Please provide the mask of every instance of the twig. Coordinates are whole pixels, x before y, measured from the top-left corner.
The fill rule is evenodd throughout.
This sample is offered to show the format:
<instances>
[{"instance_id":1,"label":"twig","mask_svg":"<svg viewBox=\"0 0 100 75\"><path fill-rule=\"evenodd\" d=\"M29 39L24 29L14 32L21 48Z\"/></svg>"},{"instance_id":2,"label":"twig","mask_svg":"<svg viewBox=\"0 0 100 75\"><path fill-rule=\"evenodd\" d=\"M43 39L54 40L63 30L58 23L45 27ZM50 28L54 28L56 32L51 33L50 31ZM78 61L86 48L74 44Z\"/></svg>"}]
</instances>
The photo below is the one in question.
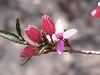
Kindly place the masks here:
<instances>
[{"instance_id":1,"label":"twig","mask_svg":"<svg viewBox=\"0 0 100 75\"><path fill-rule=\"evenodd\" d=\"M92 51L80 50L69 49L68 51L68 49L64 49L63 52L76 53L85 54L90 55L88 54L100 55L100 51ZM50 50L46 50L45 53L53 52L57 52L57 50L51 49Z\"/></svg>"},{"instance_id":2,"label":"twig","mask_svg":"<svg viewBox=\"0 0 100 75\"><path fill-rule=\"evenodd\" d=\"M71 49L73 50L64 50L64 52L75 53L88 54L86 55L92 54L96 55L100 55L100 51L91 51L81 50L77 50Z\"/></svg>"}]
</instances>

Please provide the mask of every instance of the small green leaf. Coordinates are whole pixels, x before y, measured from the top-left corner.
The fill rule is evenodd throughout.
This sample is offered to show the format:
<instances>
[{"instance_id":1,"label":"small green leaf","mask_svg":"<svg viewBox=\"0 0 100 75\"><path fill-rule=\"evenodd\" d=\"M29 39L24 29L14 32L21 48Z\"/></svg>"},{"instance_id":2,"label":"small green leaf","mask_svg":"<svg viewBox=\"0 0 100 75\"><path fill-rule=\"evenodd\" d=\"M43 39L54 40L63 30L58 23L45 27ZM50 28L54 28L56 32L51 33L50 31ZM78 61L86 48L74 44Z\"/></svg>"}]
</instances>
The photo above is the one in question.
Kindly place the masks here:
<instances>
[{"instance_id":1,"label":"small green leaf","mask_svg":"<svg viewBox=\"0 0 100 75\"><path fill-rule=\"evenodd\" d=\"M2 34L7 34L17 37L15 38L19 38L20 37L15 34L7 31L1 30L0 31Z\"/></svg>"},{"instance_id":2,"label":"small green leaf","mask_svg":"<svg viewBox=\"0 0 100 75\"><path fill-rule=\"evenodd\" d=\"M45 31L40 31L42 32L42 36L45 43L48 44L49 44L49 40L47 38L45 33L43 32Z\"/></svg>"},{"instance_id":3,"label":"small green leaf","mask_svg":"<svg viewBox=\"0 0 100 75\"><path fill-rule=\"evenodd\" d=\"M20 66L22 66L26 63L27 63L28 60L31 59L32 55L31 57L28 57L21 62Z\"/></svg>"},{"instance_id":4,"label":"small green leaf","mask_svg":"<svg viewBox=\"0 0 100 75\"><path fill-rule=\"evenodd\" d=\"M48 45L45 46L41 48L41 49L37 54L39 57L41 55L44 50L48 48Z\"/></svg>"},{"instance_id":5,"label":"small green leaf","mask_svg":"<svg viewBox=\"0 0 100 75\"><path fill-rule=\"evenodd\" d=\"M54 41L53 46L55 46L59 41L59 39L58 39Z\"/></svg>"},{"instance_id":6,"label":"small green leaf","mask_svg":"<svg viewBox=\"0 0 100 75\"><path fill-rule=\"evenodd\" d=\"M22 37L20 25L19 19L16 17L16 28L17 34L21 37Z\"/></svg>"},{"instance_id":7,"label":"small green leaf","mask_svg":"<svg viewBox=\"0 0 100 75\"><path fill-rule=\"evenodd\" d=\"M0 29L1 34L0 35L1 36L7 39L16 43L23 44L23 45L27 45L27 42L25 41L21 41L18 36L13 33L1 30Z\"/></svg>"}]
</instances>

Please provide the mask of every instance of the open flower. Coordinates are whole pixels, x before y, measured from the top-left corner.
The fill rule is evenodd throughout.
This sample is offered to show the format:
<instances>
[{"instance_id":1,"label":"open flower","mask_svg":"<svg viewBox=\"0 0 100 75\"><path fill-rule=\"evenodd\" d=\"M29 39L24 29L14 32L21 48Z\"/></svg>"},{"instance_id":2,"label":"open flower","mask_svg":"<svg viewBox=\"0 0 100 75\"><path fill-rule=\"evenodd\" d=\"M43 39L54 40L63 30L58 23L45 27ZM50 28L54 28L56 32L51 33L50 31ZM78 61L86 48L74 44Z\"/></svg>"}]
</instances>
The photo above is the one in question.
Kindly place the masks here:
<instances>
[{"instance_id":1,"label":"open flower","mask_svg":"<svg viewBox=\"0 0 100 75\"><path fill-rule=\"evenodd\" d=\"M98 4L98 7L91 12L91 15L95 17L100 18L100 1Z\"/></svg>"},{"instance_id":2,"label":"open flower","mask_svg":"<svg viewBox=\"0 0 100 75\"><path fill-rule=\"evenodd\" d=\"M25 47L22 51L20 55L22 57L27 57L35 55L36 51L36 47L31 45L29 45Z\"/></svg>"},{"instance_id":3,"label":"open flower","mask_svg":"<svg viewBox=\"0 0 100 75\"><path fill-rule=\"evenodd\" d=\"M41 33L37 28L32 25L29 25L27 29L25 29L26 34L30 40L32 40L34 42L41 42L42 41L42 37Z\"/></svg>"},{"instance_id":4,"label":"open flower","mask_svg":"<svg viewBox=\"0 0 100 75\"><path fill-rule=\"evenodd\" d=\"M43 16L42 17L42 28L47 35L53 35L51 34L55 33L55 25L51 18L49 16L45 15Z\"/></svg>"},{"instance_id":5,"label":"open flower","mask_svg":"<svg viewBox=\"0 0 100 75\"><path fill-rule=\"evenodd\" d=\"M61 54L63 50L64 44L64 39L68 39L72 37L72 35L73 35L78 31L75 29L71 29L64 32L63 24L62 23L60 19L58 20L57 21L57 22L55 26L56 29L55 34L52 35L52 37L53 41L58 40L59 40L57 44L56 43L55 47L59 54Z\"/></svg>"}]
</instances>

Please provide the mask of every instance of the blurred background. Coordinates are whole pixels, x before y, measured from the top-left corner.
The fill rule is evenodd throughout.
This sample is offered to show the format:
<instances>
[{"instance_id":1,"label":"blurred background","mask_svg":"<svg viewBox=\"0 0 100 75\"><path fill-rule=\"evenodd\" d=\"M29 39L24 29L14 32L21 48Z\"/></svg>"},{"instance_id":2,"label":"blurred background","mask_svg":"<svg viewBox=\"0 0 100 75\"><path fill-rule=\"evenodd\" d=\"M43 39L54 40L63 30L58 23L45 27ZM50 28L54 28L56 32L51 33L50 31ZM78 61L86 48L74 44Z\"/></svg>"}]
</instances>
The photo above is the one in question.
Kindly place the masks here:
<instances>
[{"instance_id":1,"label":"blurred background","mask_svg":"<svg viewBox=\"0 0 100 75\"><path fill-rule=\"evenodd\" d=\"M41 18L44 14L48 15L56 22L57 19L61 19L65 27L68 29L74 28L78 30L78 32L69 40L71 44L74 49L83 50L91 50L100 51L100 19L91 16L91 11L97 7L97 4L100 0L0 0L0 29L10 31L14 33L16 33L15 26L15 18L18 17L20 18L21 25L23 36L32 43L27 37L25 34L24 29L27 28L28 24L30 24L34 25L39 29L41 29ZM25 47L25 46L11 42L1 37L0 38L0 75L100 75L100 56L98 55L89 55L77 54L63 53L60 55L57 53L51 53L44 55L33 57L32 58L28 63L23 66L20 66L20 62L24 59L20 57L21 50Z\"/></svg>"}]
</instances>

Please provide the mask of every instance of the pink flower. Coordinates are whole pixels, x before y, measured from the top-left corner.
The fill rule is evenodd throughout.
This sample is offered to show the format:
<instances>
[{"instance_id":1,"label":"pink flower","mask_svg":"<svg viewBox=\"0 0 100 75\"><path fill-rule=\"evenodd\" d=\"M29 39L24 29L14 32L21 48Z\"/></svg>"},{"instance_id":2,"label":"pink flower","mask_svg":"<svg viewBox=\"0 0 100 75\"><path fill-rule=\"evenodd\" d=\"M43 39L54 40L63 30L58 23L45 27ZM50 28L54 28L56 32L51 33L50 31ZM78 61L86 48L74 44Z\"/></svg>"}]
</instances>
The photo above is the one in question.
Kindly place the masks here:
<instances>
[{"instance_id":1,"label":"pink flower","mask_svg":"<svg viewBox=\"0 0 100 75\"><path fill-rule=\"evenodd\" d=\"M60 40L58 42L55 46L55 47L59 54L61 54L63 50L64 44L64 39L68 39L72 37L72 35L73 35L78 31L75 29L71 29L64 32L63 25L60 19L58 20L57 21L57 22L55 26L56 27L56 31L55 34L52 35L52 37L53 41L58 40Z\"/></svg>"},{"instance_id":2,"label":"pink flower","mask_svg":"<svg viewBox=\"0 0 100 75\"><path fill-rule=\"evenodd\" d=\"M31 45L29 45L25 47L22 51L20 55L22 57L27 57L35 55L36 51L36 47Z\"/></svg>"},{"instance_id":3,"label":"pink flower","mask_svg":"<svg viewBox=\"0 0 100 75\"><path fill-rule=\"evenodd\" d=\"M100 18L100 1L98 4L98 7L91 12L91 15L95 17Z\"/></svg>"},{"instance_id":4,"label":"pink flower","mask_svg":"<svg viewBox=\"0 0 100 75\"><path fill-rule=\"evenodd\" d=\"M55 32L55 25L51 18L49 16L45 15L43 16L42 17L42 28L46 34L51 35Z\"/></svg>"},{"instance_id":5,"label":"pink flower","mask_svg":"<svg viewBox=\"0 0 100 75\"><path fill-rule=\"evenodd\" d=\"M37 28L32 25L29 25L27 29L25 29L26 34L30 40L32 40L34 42L41 42L42 41L42 37L41 33Z\"/></svg>"}]
</instances>

